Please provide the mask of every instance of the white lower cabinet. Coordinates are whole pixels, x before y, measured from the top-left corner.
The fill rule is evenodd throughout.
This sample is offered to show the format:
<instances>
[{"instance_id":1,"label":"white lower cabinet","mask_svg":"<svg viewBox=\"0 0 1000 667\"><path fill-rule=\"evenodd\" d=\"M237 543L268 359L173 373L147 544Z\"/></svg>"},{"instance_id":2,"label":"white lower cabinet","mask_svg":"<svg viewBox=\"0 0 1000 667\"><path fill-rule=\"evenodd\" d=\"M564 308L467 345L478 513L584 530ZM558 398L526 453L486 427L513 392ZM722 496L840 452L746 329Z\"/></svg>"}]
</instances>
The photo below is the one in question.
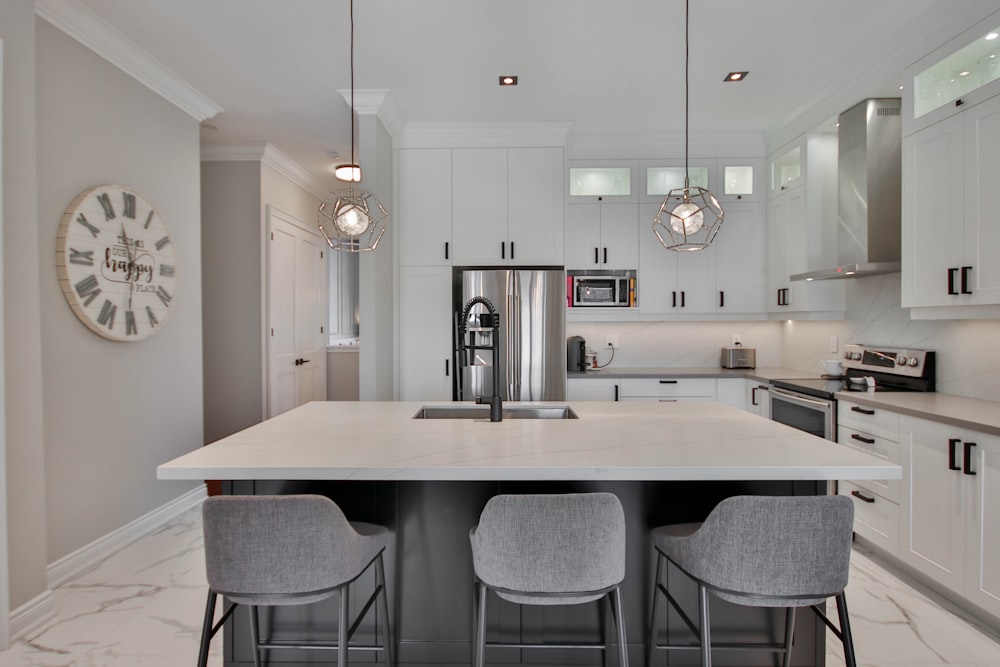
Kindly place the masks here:
<instances>
[{"instance_id":1,"label":"white lower cabinet","mask_svg":"<svg viewBox=\"0 0 1000 667\"><path fill-rule=\"evenodd\" d=\"M742 378L719 378L716 382L716 400L726 404L743 410L747 410L747 393L746 386L749 381Z\"/></svg>"},{"instance_id":2,"label":"white lower cabinet","mask_svg":"<svg viewBox=\"0 0 1000 667\"><path fill-rule=\"evenodd\" d=\"M1000 437L985 434L926 420L903 416L900 422L904 474L900 504L902 512L900 556L902 561L996 616L1000 616L1000 525L997 519L1000 508Z\"/></svg>"},{"instance_id":3,"label":"white lower cabinet","mask_svg":"<svg viewBox=\"0 0 1000 667\"><path fill-rule=\"evenodd\" d=\"M567 383L567 400L572 401L618 401L621 380L614 378L568 378Z\"/></svg>"},{"instance_id":4,"label":"white lower cabinet","mask_svg":"<svg viewBox=\"0 0 1000 667\"><path fill-rule=\"evenodd\" d=\"M765 382L751 379L745 380L745 409L754 414L768 418L770 417L770 396L768 392L771 386Z\"/></svg>"},{"instance_id":5,"label":"white lower cabinet","mask_svg":"<svg viewBox=\"0 0 1000 667\"><path fill-rule=\"evenodd\" d=\"M716 400L716 378L665 378L622 378L621 383L620 395L622 401L648 401L671 402L695 400L700 401L709 401Z\"/></svg>"},{"instance_id":6,"label":"white lower cabinet","mask_svg":"<svg viewBox=\"0 0 1000 667\"><path fill-rule=\"evenodd\" d=\"M447 266L435 267L400 267L399 296L399 400L423 400L446 401L452 399L452 314L451 310L452 268Z\"/></svg>"}]
</instances>

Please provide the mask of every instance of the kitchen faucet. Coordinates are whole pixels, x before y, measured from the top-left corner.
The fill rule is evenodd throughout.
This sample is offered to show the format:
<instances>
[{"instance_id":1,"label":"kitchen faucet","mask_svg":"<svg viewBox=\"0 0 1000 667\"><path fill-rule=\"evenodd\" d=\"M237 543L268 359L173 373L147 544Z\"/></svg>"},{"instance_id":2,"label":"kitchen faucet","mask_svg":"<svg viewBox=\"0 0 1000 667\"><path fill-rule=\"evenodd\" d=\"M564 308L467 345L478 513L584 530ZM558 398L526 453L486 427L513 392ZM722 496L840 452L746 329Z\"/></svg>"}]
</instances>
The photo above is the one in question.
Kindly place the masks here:
<instances>
[{"instance_id":1,"label":"kitchen faucet","mask_svg":"<svg viewBox=\"0 0 1000 667\"><path fill-rule=\"evenodd\" d=\"M476 397L476 404L490 403L490 422L502 422L502 397L500 391L499 323L499 316L490 300L482 296L476 296L469 300L464 307L460 320L459 345L459 356L462 366L468 366L466 350L491 350L493 369L492 368L493 390L492 395L488 399L483 396ZM467 322L472 307L478 304L484 305L488 312L487 316L479 315L480 326L490 326L491 341L489 347L475 344L475 332L471 332L469 336L469 343L465 343L465 335L467 331Z\"/></svg>"}]
</instances>

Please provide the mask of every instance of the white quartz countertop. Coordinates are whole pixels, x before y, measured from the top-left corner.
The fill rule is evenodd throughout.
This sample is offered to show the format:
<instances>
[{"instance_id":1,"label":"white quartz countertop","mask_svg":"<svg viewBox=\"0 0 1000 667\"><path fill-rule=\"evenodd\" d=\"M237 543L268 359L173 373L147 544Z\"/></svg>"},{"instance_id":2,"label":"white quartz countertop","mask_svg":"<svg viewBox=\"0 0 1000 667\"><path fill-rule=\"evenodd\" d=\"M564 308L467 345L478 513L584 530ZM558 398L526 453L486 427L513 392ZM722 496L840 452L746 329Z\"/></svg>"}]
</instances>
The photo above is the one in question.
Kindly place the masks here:
<instances>
[{"instance_id":1,"label":"white quartz countertop","mask_svg":"<svg viewBox=\"0 0 1000 667\"><path fill-rule=\"evenodd\" d=\"M716 402L645 403L641 402L573 402L568 402L580 418L566 420L506 419L500 423L463 419L413 420L413 416L425 402L312 402L158 466L158 479L219 480L305 479L322 480L776 480L901 479L901 467L865 453Z\"/></svg>"}]
</instances>

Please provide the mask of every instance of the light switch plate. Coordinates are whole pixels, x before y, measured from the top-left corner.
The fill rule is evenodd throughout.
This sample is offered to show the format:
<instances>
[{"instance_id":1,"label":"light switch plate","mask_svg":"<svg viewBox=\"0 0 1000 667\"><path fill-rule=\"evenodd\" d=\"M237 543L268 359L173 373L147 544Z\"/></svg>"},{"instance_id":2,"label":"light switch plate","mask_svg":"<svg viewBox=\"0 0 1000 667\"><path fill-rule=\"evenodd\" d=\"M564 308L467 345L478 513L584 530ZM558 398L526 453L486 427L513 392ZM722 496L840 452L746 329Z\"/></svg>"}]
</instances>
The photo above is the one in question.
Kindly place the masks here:
<instances>
[{"instance_id":1,"label":"light switch plate","mask_svg":"<svg viewBox=\"0 0 1000 667\"><path fill-rule=\"evenodd\" d=\"M834 353L838 352L838 337L835 335L829 337L829 352Z\"/></svg>"}]
</instances>

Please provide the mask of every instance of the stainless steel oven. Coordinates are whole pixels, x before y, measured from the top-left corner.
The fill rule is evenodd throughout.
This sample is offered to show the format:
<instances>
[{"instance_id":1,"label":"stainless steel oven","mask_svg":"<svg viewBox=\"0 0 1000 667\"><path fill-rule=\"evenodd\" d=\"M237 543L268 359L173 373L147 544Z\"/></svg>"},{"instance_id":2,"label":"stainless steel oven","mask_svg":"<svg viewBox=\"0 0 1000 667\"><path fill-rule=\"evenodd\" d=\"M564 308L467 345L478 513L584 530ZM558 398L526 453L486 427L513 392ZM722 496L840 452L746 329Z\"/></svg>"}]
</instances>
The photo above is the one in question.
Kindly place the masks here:
<instances>
[{"instance_id":1,"label":"stainless steel oven","mask_svg":"<svg viewBox=\"0 0 1000 667\"><path fill-rule=\"evenodd\" d=\"M773 383L768 392L770 399L770 419L829 440L836 440L837 426L836 400L812 396L776 386Z\"/></svg>"}]
</instances>

